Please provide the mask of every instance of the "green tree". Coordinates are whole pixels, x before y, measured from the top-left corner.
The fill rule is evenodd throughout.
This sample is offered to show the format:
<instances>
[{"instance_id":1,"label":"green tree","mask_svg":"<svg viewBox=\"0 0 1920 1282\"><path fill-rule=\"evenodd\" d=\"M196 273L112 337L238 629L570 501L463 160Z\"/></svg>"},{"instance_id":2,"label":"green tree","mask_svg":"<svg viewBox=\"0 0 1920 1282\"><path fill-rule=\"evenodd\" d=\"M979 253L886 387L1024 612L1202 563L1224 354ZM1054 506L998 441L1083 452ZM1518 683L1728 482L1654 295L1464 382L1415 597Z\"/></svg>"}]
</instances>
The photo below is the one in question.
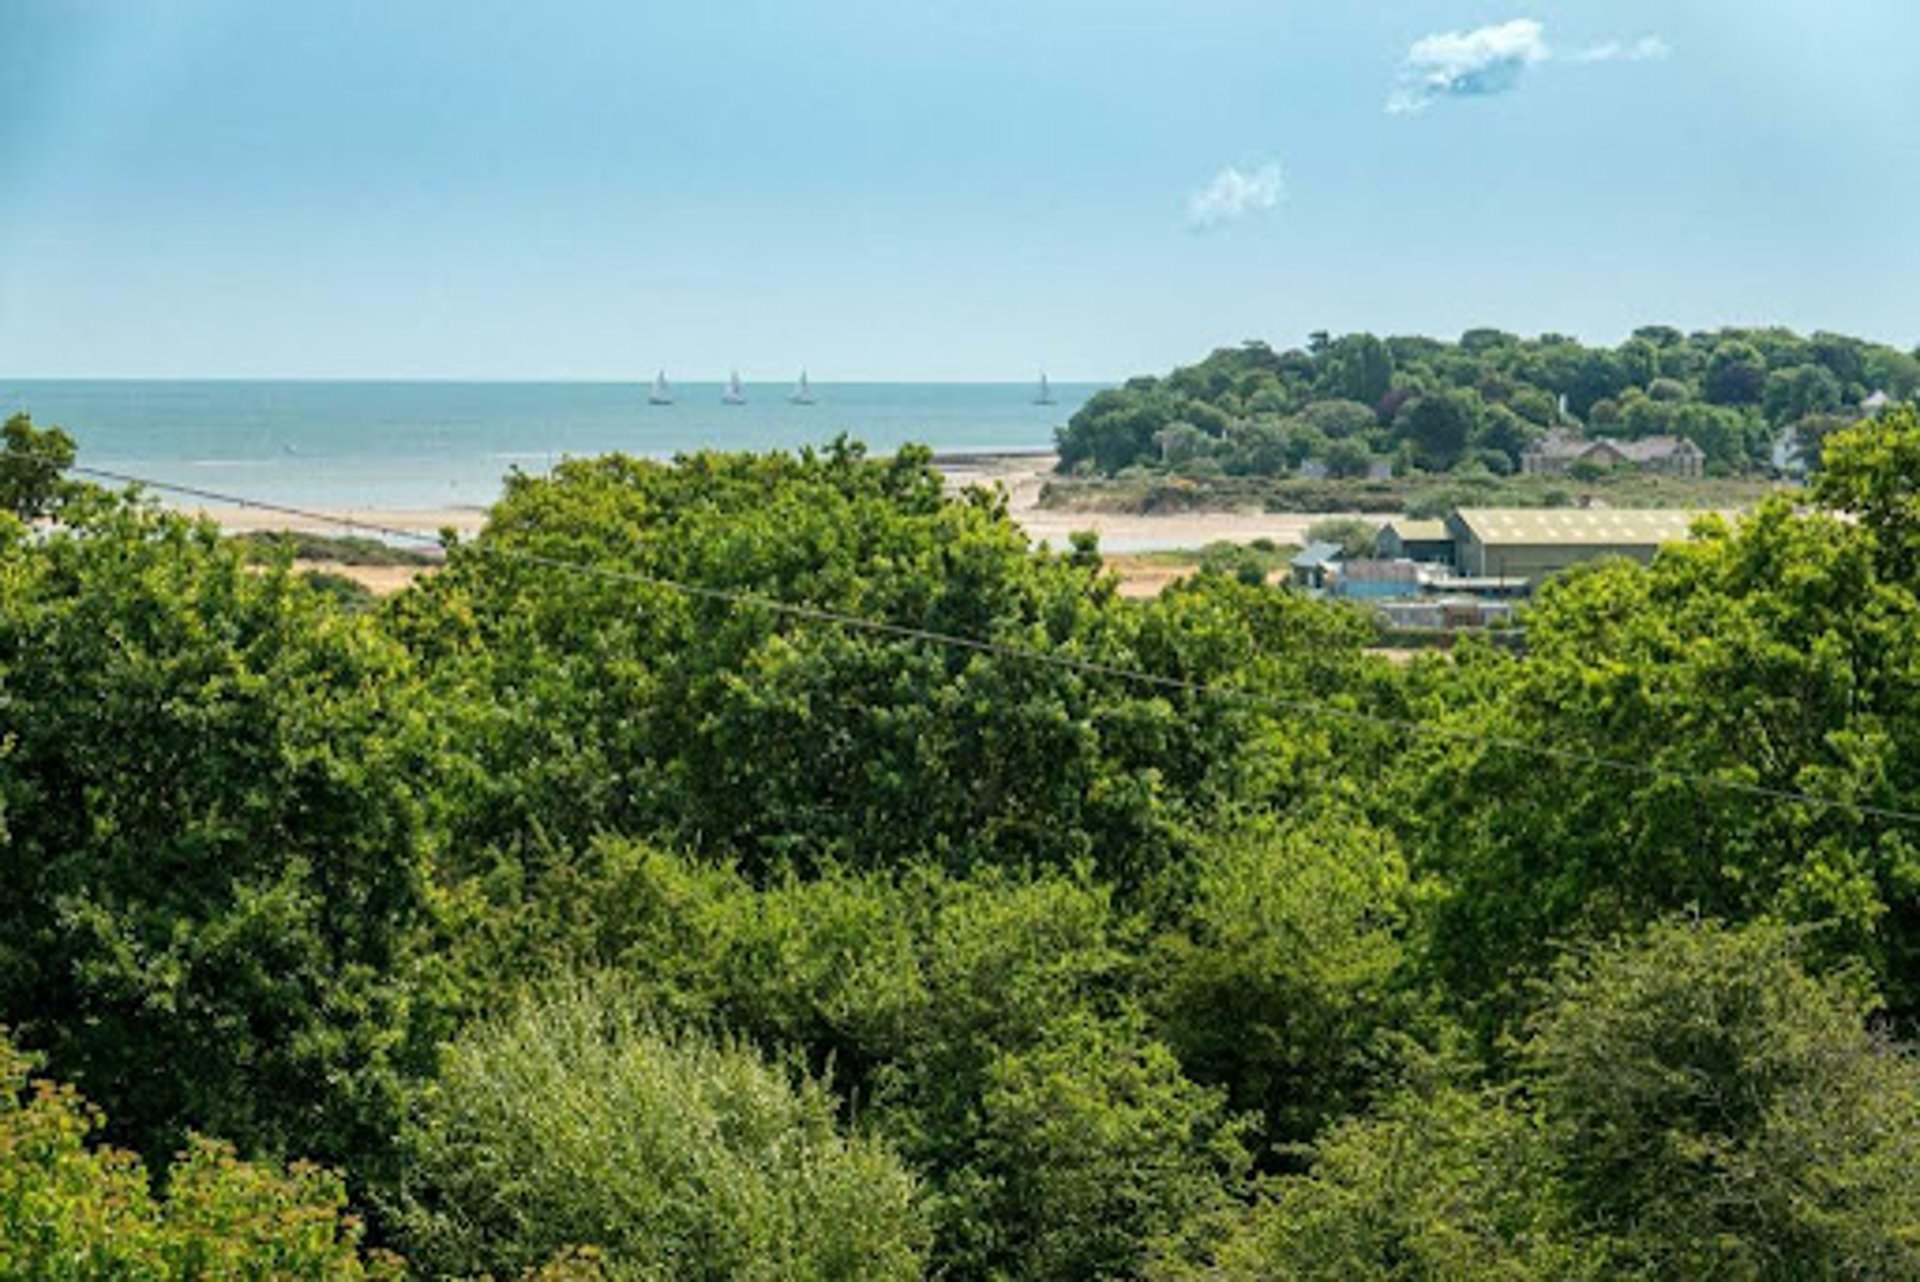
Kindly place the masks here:
<instances>
[{"instance_id":1,"label":"green tree","mask_svg":"<svg viewBox=\"0 0 1920 1282\"><path fill-rule=\"evenodd\" d=\"M1225 1116L1219 1096L1185 1079L1172 1052L1126 1021L1099 1021L1084 1013L1055 1022L1036 1046L1002 1055L990 1067L981 1106L983 1122L974 1156L952 1182L950 1196L957 1199L960 1270L967 1276L1034 1280L1140 1277L1154 1250L1172 1247L1182 1232L1227 1213L1248 1162L1239 1124Z\"/></svg>"},{"instance_id":2,"label":"green tree","mask_svg":"<svg viewBox=\"0 0 1920 1282\"><path fill-rule=\"evenodd\" d=\"M1829 507L1856 515L1872 536L1873 550L1891 581L1911 583L1910 575L1920 564L1920 409L1910 406L1826 437L1822 453L1822 469L1815 493Z\"/></svg>"},{"instance_id":3,"label":"green tree","mask_svg":"<svg viewBox=\"0 0 1920 1282\"><path fill-rule=\"evenodd\" d=\"M1071 470L1083 464L1109 475L1150 454L1154 447L1154 435L1177 417L1175 399L1148 380L1148 387L1103 390L1090 399L1057 434L1061 470Z\"/></svg>"},{"instance_id":4,"label":"green tree","mask_svg":"<svg viewBox=\"0 0 1920 1282\"><path fill-rule=\"evenodd\" d=\"M1321 452L1329 476L1342 479L1365 478L1370 474L1374 460L1373 454L1362 442L1351 439L1331 441Z\"/></svg>"},{"instance_id":5,"label":"green tree","mask_svg":"<svg viewBox=\"0 0 1920 1282\"><path fill-rule=\"evenodd\" d=\"M1228 1234L1204 1269L1169 1271L1178 1277L1427 1279L1739 1277L1766 1280L1910 1277L1920 1265L1920 1064L1870 1031L1873 1003L1856 984L1815 977L1800 967L1789 933L1772 924L1736 929L1670 920L1637 937L1590 947L1561 963L1518 1049L1516 1079L1503 1086L1474 1086L1462 1065L1415 1054L1409 1084L1369 1115L1340 1122L1312 1145L1308 1171L1281 1177Z\"/></svg>"},{"instance_id":6,"label":"green tree","mask_svg":"<svg viewBox=\"0 0 1920 1282\"><path fill-rule=\"evenodd\" d=\"M87 1142L102 1124L101 1115L70 1086L29 1079L29 1061L0 1037L0 1276L63 1282L112 1277L171 1279L274 1277L349 1282L359 1278L399 1278L399 1260L383 1255L361 1256L362 1226L345 1212L345 1187L336 1175L302 1163L283 1170L237 1161L230 1146L194 1137L173 1166L164 1197L155 1194L146 1170L136 1155Z\"/></svg>"},{"instance_id":7,"label":"green tree","mask_svg":"<svg viewBox=\"0 0 1920 1282\"><path fill-rule=\"evenodd\" d=\"M213 529L113 498L64 509L68 524L37 538L0 533L0 815L8 873L0 882L0 1016L110 1112L113 1136L161 1164L196 1130L223 1135L250 1153L308 1153L371 1177L390 1144L407 1083L428 1067L436 1007L417 986L431 910L422 875L435 844L433 805L442 745L405 655L366 618L345 616L280 563L260 570Z\"/></svg>"},{"instance_id":8,"label":"green tree","mask_svg":"<svg viewBox=\"0 0 1920 1282\"><path fill-rule=\"evenodd\" d=\"M1211 450L1213 443L1209 436L1190 423L1178 420L1154 433L1154 443L1163 464L1174 465L1205 457Z\"/></svg>"},{"instance_id":9,"label":"green tree","mask_svg":"<svg viewBox=\"0 0 1920 1282\"><path fill-rule=\"evenodd\" d=\"M1540 341L1538 377L1542 385L1557 396L1566 396L1571 413L1577 418L1585 418L1594 404L1602 399L1616 397L1635 382L1632 372L1608 350L1585 348L1570 340L1551 341L1547 335Z\"/></svg>"},{"instance_id":10,"label":"green tree","mask_svg":"<svg viewBox=\"0 0 1920 1282\"><path fill-rule=\"evenodd\" d=\"M1877 533L1871 517L1854 525L1773 499L1731 528L1710 520L1697 540L1665 549L1650 567L1596 563L1547 584L1529 614L1528 655L1515 660L1467 651L1435 705L1458 710L1445 724L1479 743L1426 744L1400 760L1418 836L1401 831L1421 871L1449 886L1435 913L1437 957L1460 992L1492 997L1543 959L1548 941L1577 930L1629 930L1686 907L1738 921L1764 915L1827 926L1816 947L1867 961L1902 1011L1915 1001L1916 921L1901 908L1920 886L1913 834L1862 809L1911 809L1920 792L1920 764L1898 746L1920 719L1920 698L1903 674L1920 658L1920 606L1906 553ZM1499 739L1636 767L1552 763L1490 745ZM1863 434L1854 447L1890 465L1867 475L1896 476L1894 435ZM1899 513L1906 483L1889 481L1878 510ZM1829 804L1760 798L1749 788L1809 794ZM1828 501L1843 502L1861 483L1835 481Z\"/></svg>"},{"instance_id":11,"label":"green tree","mask_svg":"<svg viewBox=\"0 0 1920 1282\"><path fill-rule=\"evenodd\" d=\"M1189 1282L1260 1282L1280 1278L1317 1282L1513 1282L1523 1279L1596 1279L1612 1276L1598 1247L1580 1240L1542 1125L1506 1092L1435 1082L1397 1094L1372 1115L1340 1122L1313 1146L1311 1172L1277 1180L1204 1265L1169 1267L1164 1276Z\"/></svg>"},{"instance_id":12,"label":"green tree","mask_svg":"<svg viewBox=\"0 0 1920 1282\"><path fill-rule=\"evenodd\" d=\"M1518 464L1521 456L1529 446L1542 435L1538 428L1505 406L1496 405L1490 408L1483 419L1476 441L1482 452L1491 451L1502 455L1506 461L1504 471L1511 472Z\"/></svg>"},{"instance_id":13,"label":"green tree","mask_svg":"<svg viewBox=\"0 0 1920 1282\"><path fill-rule=\"evenodd\" d=\"M1729 471L1743 467L1752 461L1756 436L1751 430L1747 417L1732 408L1698 403L1690 403L1675 407L1666 425L1667 429L1700 447L1710 466ZM1766 435L1762 432L1757 439L1764 441Z\"/></svg>"},{"instance_id":14,"label":"green tree","mask_svg":"<svg viewBox=\"0 0 1920 1282\"><path fill-rule=\"evenodd\" d=\"M1475 413L1509 411L1533 430L1557 426L1563 418L1635 437L1672 431L1677 412L1715 406L1740 416L1737 446L1714 460L1716 468L1732 471L1766 461L1761 420L1777 427L1850 407L1876 387L1899 399L1920 391L1920 359L1895 348L1828 333L1805 339L1784 329L1727 330L1689 335L1659 326L1642 328L1617 348L1587 346L1561 334L1526 340L1495 330L1471 330L1456 344L1409 336L1325 338L1311 353L1274 353L1264 348L1223 349L1162 379L1139 379L1095 397L1061 435L1062 469L1114 473L1132 465L1161 466L1154 435L1175 423L1189 423L1212 442L1225 439L1249 419L1294 416L1313 442L1369 437L1372 449L1400 443L1406 435L1400 416L1411 402L1445 393L1477 394ZM1229 458L1222 462L1235 475L1276 475L1274 467L1250 468ZM1512 440L1472 441L1467 445L1516 455ZM1441 458L1458 458L1462 452L1440 449Z\"/></svg>"},{"instance_id":15,"label":"green tree","mask_svg":"<svg viewBox=\"0 0 1920 1282\"><path fill-rule=\"evenodd\" d=\"M516 1273L538 1267L569 1247L596 1247L608 1278L906 1279L919 1277L928 1236L916 1182L884 1145L840 1130L826 1088L810 1079L795 1083L747 1049L660 1030L641 1009L639 995L610 977L561 984L465 1031L453 1045L413 1132L400 1230L419 1265L442 1274Z\"/></svg>"},{"instance_id":16,"label":"green tree","mask_svg":"<svg viewBox=\"0 0 1920 1282\"><path fill-rule=\"evenodd\" d=\"M1484 413L1484 406L1476 392L1453 390L1424 396L1409 403L1401 412L1395 424L1396 433L1412 444L1421 465L1433 471L1446 471L1458 461L1478 430Z\"/></svg>"},{"instance_id":17,"label":"green tree","mask_svg":"<svg viewBox=\"0 0 1920 1282\"><path fill-rule=\"evenodd\" d=\"M1464 351L1477 355L1482 355L1513 347L1519 343L1518 336L1496 328L1484 327L1466 330L1460 337L1459 345Z\"/></svg>"},{"instance_id":18,"label":"green tree","mask_svg":"<svg viewBox=\"0 0 1920 1282\"><path fill-rule=\"evenodd\" d=\"M1325 371L1321 386L1331 395L1366 405L1376 405L1391 388L1394 370L1394 358L1386 343L1373 335L1361 333L1342 337L1327 348L1323 358Z\"/></svg>"},{"instance_id":19,"label":"green tree","mask_svg":"<svg viewBox=\"0 0 1920 1282\"><path fill-rule=\"evenodd\" d=\"M1858 339L1827 332L1815 332L1808 341L1807 346L1812 358L1833 375L1837 386L1858 385L1867 377L1867 346Z\"/></svg>"},{"instance_id":20,"label":"green tree","mask_svg":"<svg viewBox=\"0 0 1920 1282\"><path fill-rule=\"evenodd\" d=\"M1377 417L1371 404L1353 400L1327 400L1311 402L1301 412L1301 417L1330 439L1341 440L1368 432L1377 426Z\"/></svg>"},{"instance_id":21,"label":"green tree","mask_svg":"<svg viewBox=\"0 0 1920 1282\"><path fill-rule=\"evenodd\" d=\"M1059 873L1025 878L986 869L962 879L926 867L892 874L835 870L756 889L735 871L631 843L603 840L584 857L553 866L521 905L477 915L493 937L468 965L494 974L555 975L582 964L617 970L629 1007L690 1027L729 1031L769 1053L799 1056L928 1179L935 1232L930 1261L943 1276L1086 1276L1122 1259L1134 1273L1159 1236L1234 1192L1242 1127L1224 1113L1217 1094L1185 1079L1168 1047L1149 1036L1131 1002L1133 978L1125 949L1134 929L1114 910L1108 890Z\"/></svg>"},{"instance_id":22,"label":"green tree","mask_svg":"<svg viewBox=\"0 0 1920 1282\"><path fill-rule=\"evenodd\" d=\"M1766 364L1758 351L1751 343L1739 340L1728 340L1715 347L1708 365L1704 385L1705 399L1721 405L1749 405L1760 401L1764 391L1767 374Z\"/></svg>"},{"instance_id":23,"label":"green tree","mask_svg":"<svg viewBox=\"0 0 1920 1282\"><path fill-rule=\"evenodd\" d=\"M1657 1277L1904 1278L1920 1273L1920 1066L1869 1031L1874 1002L1855 985L1815 978L1801 969L1789 934L1774 925L1730 931L1713 924L1665 923L1639 941L1609 945L1562 963L1524 1053L1536 1095L1554 1131L1568 1188L1581 1221L1609 1241L1618 1268Z\"/></svg>"},{"instance_id":24,"label":"green tree","mask_svg":"<svg viewBox=\"0 0 1920 1282\"><path fill-rule=\"evenodd\" d=\"M23 520L33 520L49 514L72 488L63 475L75 459L75 445L71 437L58 428L36 429L26 413L10 416L0 428L0 512L9 512Z\"/></svg>"},{"instance_id":25,"label":"green tree","mask_svg":"<svg viewBox=\"0 0 1920 1282\"><path fill-rule=\"evenodd\" d=\"M1288 429L1279 422L1257 419L1231 427L1222 448L1222 460L1229 474L1252 476L1281 476L1291 468L1291 444Z\"/></svg>"},{"instance_id":26,"label":"green tree","mask_svg":"<svg viewBox=\"0 0 1920 1282\"><path fill-rule=\"evenodd\" d=\"M436 684L458 691L476 723L457 732L476 757L458 833L461 854L483 866L499 856L522 866L601 831L653 834L737 859L754 875L836 861L882 868L929 856L956 870L983 862L1064 867L1089 859L1118 884L1135 883L1177 855L1182 813L1239 786L1228 743L1243 742L1257 720L1292 738L1314 738L1265 711L1022 658L1026 650L1201 679L1241 672L1264 688L1305 690L1316 665L1359 667L1367 631L1345 615L1305 601L1243 602L1217 580L1138 606L1119 600L1114 584L1072 557L1033 554L997 495L946 496L924 450L876 463L847 443L826 454L689 457L672 467L620 458L561 465L550 478L514 481L477 545L454 548L445 567L393 608L394 622ZM955 635L994 649L904 643L896 632L847 627L715 598L736 592L902 628ZM594 563L595 574L555 574L529 557ZM695 585L691 596L658 581Z\"/></svg>"},{"instance_id":27,"label":"green tree","mask_svg":"<svg viewBox=\"0 0 1920 1282\"><path fill-rule=\"evenodd\" d=\"M1258 1111L1275 1141L1303 1141L1360 1099L1367 1084L1375 1034L1393 1022L1405 961L1403 937L1413 897L1407 869L1390 837L1361 822L1331 816L1283 827L1264 823L1220 834L1200 857L1184 925L1160 940L1155 963L1159 987L1152 999L1166 1036L1193 1077L1226 1087L1235 1109Z\"/></svg>"},{"instance_id":28,"label":"green tree","mask_svg":"<svg viewBox=\"0 0 1920 1282\"><path fill-rule=\"evenodd\" d=\"M1633 336L1617 350L1618 362L1623 373L1634 386L1646 387L1659 378L1662 371L1661 350L1658 345L1645 338Z\"/></svg>"},{"instance_id":29,"label":"green tree","mask_svg":"<svg viewBox=\"0 0 1920 1282\"><path fill-rule=\"evenodd\" d=\"M1824 365L1802 365L1768 374L1761 401L1768 421L1775 425L1789 424L1813 414L1831 413L1841 407L1844 395L1843 383Z\"/></svg>"},{"instance_id":30,"label":"green tree","mask_svg":"<svg viewBox=\"0 0 1920 1282\"><path fill-rule=\"evenodd\" d=\"M1875 344L1869 349L1865 361L1864 377L1870 388L1884 391L1895 400L1908 400L1920 393L1920 356Z\"/></svg>"},{"instance_id":31,"label":"green tree","mask_svg":"<svg viewBox=\"0 0 1920 1282\"><path fill-rule=\"evenodd\" d=\"M1307 529L1306 536L1309 541L1331 543L1340 546L1343 557L1350 560L1369 558L1374 555L1380 527L1377 523L1360 518L1336 517L1317 521Z\"/></svg>"}]
</instances>

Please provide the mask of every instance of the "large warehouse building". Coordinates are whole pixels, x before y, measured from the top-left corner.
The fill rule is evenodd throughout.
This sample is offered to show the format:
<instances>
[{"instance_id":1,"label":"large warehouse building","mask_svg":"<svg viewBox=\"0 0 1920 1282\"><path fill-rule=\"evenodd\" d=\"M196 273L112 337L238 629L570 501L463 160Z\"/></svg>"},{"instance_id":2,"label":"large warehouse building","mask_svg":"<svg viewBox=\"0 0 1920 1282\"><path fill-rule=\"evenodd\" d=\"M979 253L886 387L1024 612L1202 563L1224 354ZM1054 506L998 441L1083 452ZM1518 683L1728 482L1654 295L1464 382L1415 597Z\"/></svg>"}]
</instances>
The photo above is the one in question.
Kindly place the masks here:
<instances>
[{"instance_id":1,"label":"large warehouse building","mask_svg":"<svg viewBox=\"0 0 1920 1282\"><path fill-rule=\"evenodd\" d=\"M1554 509L1459 509L1446 522L1455 540L1457 572L1475 578L1526 580L1533 583L1571 565L1613 554L1648 563L1662 544L1685 540L1702 513L1676 510L1560 508Z\"/></svg>"}]
</instances>

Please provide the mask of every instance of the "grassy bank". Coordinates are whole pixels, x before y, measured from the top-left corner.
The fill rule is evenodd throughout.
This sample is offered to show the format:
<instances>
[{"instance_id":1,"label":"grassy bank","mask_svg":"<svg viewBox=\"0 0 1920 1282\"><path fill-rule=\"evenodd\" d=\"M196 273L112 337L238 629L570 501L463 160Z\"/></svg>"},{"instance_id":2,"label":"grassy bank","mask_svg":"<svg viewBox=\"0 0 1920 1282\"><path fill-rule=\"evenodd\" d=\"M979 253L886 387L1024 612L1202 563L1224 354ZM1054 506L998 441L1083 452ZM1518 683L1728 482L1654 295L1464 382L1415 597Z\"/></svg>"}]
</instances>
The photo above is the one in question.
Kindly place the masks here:
<instances>
[{"instance_id":1,"label":"grassy bank","mask_svg":"<svg viewBox=\"0 0 1920 1282\"><path fill-rule=\"evenodd\" d=\"M357 536L331 536L301 531L257 531L231 535L232 540L252 553L262 556L290 548L296 561L329 563L333 565L359 567L418 567L438 564L444 559L437 550L393 546L375 539Z\"/></svg>"},{"instance_id":2,"label":"grassy bank","mask_svg":"<svg viewBox=\"0 0 1920 1282\"><path fill-rule=\"evenodd\" d=\"M1636 475L1582 482L1560 476L1469 477L1422 475L1376 480L1321 480L1238 477L1193 478L1162 475L1124 478L1054 477L1041 488L1040 506L1051 510L1151 515L1217 511L1262 511L1276 513L1353 512L1437 516L1454 507L1564 507L1592 498L1617 507L1725 509L1749 507L1781 483L1766 478L1682 478Z\"/></svg>"}]
</instances>

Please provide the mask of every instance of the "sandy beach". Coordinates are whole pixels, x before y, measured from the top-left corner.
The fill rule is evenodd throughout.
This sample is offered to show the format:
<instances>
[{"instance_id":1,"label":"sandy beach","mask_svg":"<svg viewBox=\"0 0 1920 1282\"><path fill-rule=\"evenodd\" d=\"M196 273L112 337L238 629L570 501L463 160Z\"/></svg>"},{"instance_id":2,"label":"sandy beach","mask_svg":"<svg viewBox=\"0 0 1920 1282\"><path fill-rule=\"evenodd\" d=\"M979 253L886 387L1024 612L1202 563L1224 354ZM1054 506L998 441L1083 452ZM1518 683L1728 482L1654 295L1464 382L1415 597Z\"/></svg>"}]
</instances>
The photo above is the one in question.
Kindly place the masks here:
<instances>
[{"instance_id":1,"label":"sandy beach","mask_svg":"<svg viewBox=\"0 0 1920 1282\"><path fill-rule=\"evenodd\" d=\"M1074 532L1093 530L1129 596L1153 595L1189 571L1180 565L1139 557L1143 553L1198 549L1214 542L1248 543L1265 538L1283 546L1304 544L1309 526L1340 513L1316 514L1241 512L1206 512L1151 515L1047 510L1040 505L1041 490L1056 461L1050 453L943 455L937 463L954 489L975 485L1002 486L1008 493L1010 514L1032 539L1060 549ZM198 510L230 532L289 531L327 535L362 535L399 543L402 535L429 538L447 529L469 536L484 526L486 510L477 506L430 509L345 509L302 516L240 507L207 507ZM352 566L328 562L301 562L304 567L346 575L380 594L396 591L421 571L414 567Z\"/></svg>"},{"instance_id":2,"label":"sandy beach","mask_svg":"<svg viewBox=\"0 0 1920 1282\"><path fill-rule=\"evenodd\" d=\"M959 454L943 456L937 462L952 487L998 484L1008 490L1011 515L1034 540L1062 548L1072 533L1090 529L1099 535L1104 551L1124 553L1197 548L1216 541L1247 543L1264 537L1281 544L1301 544L1308 527L1332 514L1209 512L1156 515L1053 511L1040 507L1040 491L1054 464L1054 455L1043 453ZM466 535L484 525L486 511L478 506L431 509L345 509L310 518L244 508L212 507L201 510L228 531L290 530L323 534L399 532L427 536L449 528Z\"/></svg>"},{"instance_id":3,"label":"sandy beach","mask_svg":"<svg viewBox=\"0 0 1920 1282\"><path fill-rule=\"evenodd\" d=\"M362 535L375 538L391 534L429 537L450 528L464 535L480 531L487 517L484 507L460 507L436 509L341 509L304 516L292 516L279 511L239 507L195 507L187 503L177 505L211 519L229 533L287 531L335 536Z\"/></svg>"}]
</instances>

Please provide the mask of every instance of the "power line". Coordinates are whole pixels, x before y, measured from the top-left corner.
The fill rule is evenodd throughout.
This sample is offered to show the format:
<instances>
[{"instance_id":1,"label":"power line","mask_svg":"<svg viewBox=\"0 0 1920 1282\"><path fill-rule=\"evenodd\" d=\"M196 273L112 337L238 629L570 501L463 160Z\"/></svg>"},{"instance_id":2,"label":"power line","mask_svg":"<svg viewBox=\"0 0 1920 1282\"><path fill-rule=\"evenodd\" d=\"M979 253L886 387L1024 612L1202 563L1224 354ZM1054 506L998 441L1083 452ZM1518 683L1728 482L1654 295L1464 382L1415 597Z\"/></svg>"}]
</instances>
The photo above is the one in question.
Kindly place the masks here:
<instances>
[{"instance_id":1,"label":"power line","mask_svg":"<svg viewBox=\"0 0 1920 1282\"><path fill-rule=\"evenodd\" d=\"M1896 824L1920 827L1920 811L1845 802L1801 791L1720 778L1497 735L1455 729L1422 721L1164 675L1054 652L868 618L835 610L778 600L755 593L688 583L624 568L567 560L488 542L471 542L462 546L478 553L542 568L675 592L690 598L759 609L795 619L835 625L900 640L957 649L1202 698L1214 698L1309 717L1406 732L1439 740L1484 747L1661 782L1674 783L1826 811L1840 811ZM429 546L440 547L440 537L367 520L76 464L69 471L99 479Z\"/></svg>"}]
</instances>

